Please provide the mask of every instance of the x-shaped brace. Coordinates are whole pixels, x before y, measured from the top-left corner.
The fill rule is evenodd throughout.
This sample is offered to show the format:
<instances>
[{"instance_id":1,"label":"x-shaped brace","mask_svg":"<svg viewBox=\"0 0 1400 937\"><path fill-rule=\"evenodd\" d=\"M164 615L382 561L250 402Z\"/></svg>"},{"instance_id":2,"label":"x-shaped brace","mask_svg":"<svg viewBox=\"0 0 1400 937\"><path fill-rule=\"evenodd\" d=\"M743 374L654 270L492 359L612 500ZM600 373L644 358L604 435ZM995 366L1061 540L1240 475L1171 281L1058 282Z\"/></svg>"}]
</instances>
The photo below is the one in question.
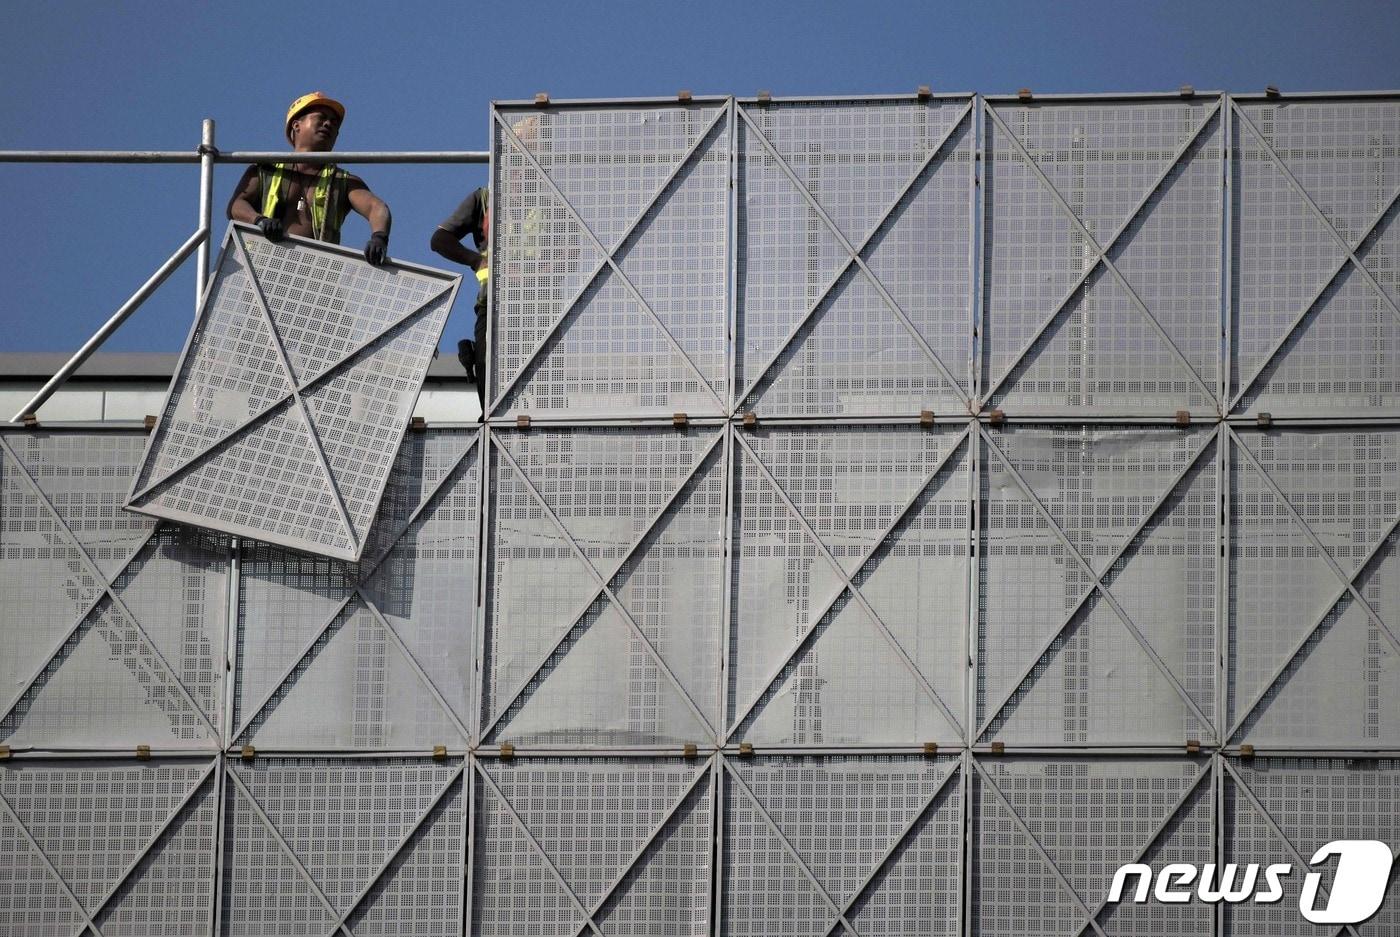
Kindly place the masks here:
<instances>
[{"instance_id":1,"label":"x-shaped brace","mask_svg":"<svg viewBox=\"0 0 1400 937\"><path fill-rule=\"evenodd\" d=\"M1327 602L1314 622L1302 635L1269 678L1262 683L1259 692L1242 711L1224 738L1232 738L1253 714L1288 669L1303 652L1309 642L1341 599L1348 594L1399 655L1400 640L1356 587L1355 583L1367 570L1400 524L1400 515L1391 520L1385 531L1352 573L1346 573L1335 560L1316 534L1301 516L1286 495L1268 474L1258 460L1232 429L1227 429L1237 452L1242 454L1298 527L1302 530L1311 545L1326 562L1330 570L1338 579L1340 586Z\"/></svg>"},{"instance_id":2,"label":"x-shaped brace","mask_svg":"<svg viewBox=\"0 0 1400 937\"><path fill-rule=\"evenodd\" d=\"M923 176L971 112L973 105L970 100L950 124L858 244L852 244L820 205L810 191L744 110L740 109L740 115L774 162L838 241L848 256L783 339L736 400L741 402L749 397L815 315L853 263L863 272L890 309L965 406L969 402L963 388L941 361L916 327L863 259L863 254L882 227L888 222L907 194Z\"/></svg>"},{"instance_id":3,"label":"x-shaped brace","mask_svg":"<svg viewBox=\"0 0 1400 937\"><path fill-rule=\"evenodd\" d=\"M304 395L347 363L381 340L392 331L422 313L440 299L456 290L455 282L391 324L374 336L303 382L296 375L237 226L231 230L231 240L245 268L261 319L271 339L286 386L291 388L290 392L269 404L222 438L209 444L173 471L137 491L134 483L128 504L181 477L220 449L231 439L279 411L288 400L293 401L305 424L320 469L327 484L348 539L358 551L366 535L357 530L350 518L342 495L332 472Z\"/></svg>"},{"instance_id":4,"label":"x-shaped brace","mask_svg":"<svg viewBox=\"0 0 1400 937\"><path fill-rule=\"evenodd\" d=\"M1181 482L1197 463L1216 438L1216 434L1210 434L1152 505L1100 574L1082 554L1011 462L985 431L979 429L979 433L990 451L995 454L1016 486L1041 517L1069 556L1092 582L1060 624L1051 634L1002 700L991 710L987 719L977 732L977 739L985 734L1000 713L1034 671L1035 667L1074 620L1080 609L1092 594L1098 593L1114 613L1137 644L1175 691L1201 725L1208 728L1213 725L1114 597L1104 580L1117 561L1124 556L1140 533L1168 500Z\"/></svg>"},{"instance_id":5,"label":"x-shaped brace","mask_svg":"<svg viewBox=\"0 0 1400 937\"><path fill-rule=\"evenodd\" d=\"M706 376L690 357L616 260L616 256L674 180L689 163L728 112L728 108L718 108L716 114L699 134L644 206L619 237L611 249L605 246L543 168L534 155L519 139L500 112L495 112L495 120L514 149L523 156L579 229L583 232L601 259L581 282L573 297L562 307L562 311L514 375L491 401L487 412L493 412L531 367L587 290L605 268L610 269L627 292L660 331L673 352L686 364L722 412L727 410Z\"/></svg>"},{"instance_id":6,"label":"x-shaped brace","mask_svg":"<svg viewBox=\"0 0 1400 937\"><path fill-rule=\"evenodd\" d=\"M1058 204L1069 214L1082 236L1086 238L1094 254L1075 281L1058 302L1049 316L1043 320L1013 357L1006 370L993 381L983 397L988 400L1006 381L1040 338L1068 306L1076 294L1102 262L1130 293L1135 304L1168 343L1179 359L1204 389L1205 385L1108 258L1108 254L1112 251L1149 201L1153 198L1184 157L1197 142L1219 112L1221 107L1218 101L1179 146L1144 193L1101 247L1097 244L1082 221L1036 164L1019 141L989 105L987 111L1031 167Z\"/></svg>"},{"instance_id":7,"label":"x-shaped brace","mask_svg":"<svg viewBox=\"0 0 1400 937\"><path fill-rule=\"evenodd\" d=\"M840 922L849 928L848 915L895 853L909 838L921 820L925 817L953 778L962 775L959 767L952 767L936 785L933 791L923 802L853 892L839 907L837 915L828 922L823 932L828 935ZM775 822L749 793L750 800L768 822L771 828L776 828ZM851 928L852 937L858 937L855 931Z\"/></svg>"},{"instance_id":8,"label":"x-shaped brace","mask_svg":"<svg viewBox=\"0 0 1400 937\"><path fill-rule=\"evenodd\" d=\"M244 720L241 726L230 738L240 739L261 716L280 690L314 652L329 630L356 599L365 607L464 740L471 740L471 734L408 648L396 630L365 592L365 586L398 546L403 538L427 509L456 478L466 460L477 447L481 438L478 434L399 527L378 557L362 567L357 580L279 678Z\"/></svg>"},{"instance_id":9,"label":"x-shaped brace","mask_svg":"<svg viewBox=\"0 0 1400 937\"><path fill-rule=\"evenodd\" d=\"M434 796L428 806L409 828L364 887L343 913L338 912L244 782L232 768L226 769L225 774L232 782L260 822L325 911L336 922L330 927L329 934L343 933L347 937L355 937L347 923L349 917L360 905L387 868L412 839L438 804L463 774L465 767L464 763L459 765L444 785Z\"/></svg>"},{"instance_id":10,"label":"x-shaped brace","mask_svg":"<svg viewBox=\"0 0 1400 937\"><path fill-rule=\"evenodd\" d=\"M619 598L609 583L650 533L652 528L678 498L718 445L723 436L717 435L647 527L647 531L626 550L609 577L604 578L573 537L532 481L502 443L491 437L496 450L509 465L593 580L596 588L592 597L573 619L573 624L561 634L549 654L534 668L530 676L509 698L512 702L543 669L552 655L574 630L583 615L600 596L606 596L612 606L624 620L636 641L702 726L713 735L714 729L710 721L699 708L623 602ZM483 734L485 738L511 707L508 702L496 715Z\"/></svg>"},{"instance_id":11,"label":"x-shaped brace","mask_svg":"<svg viewBox=\"0 0 1400 937\"><path fill-rule=\"evenodd\" d=\"M810 619L806 627L779 662L758 685L758 691L738 713L727 733L728 738L739 730L769 690L818 631L818 625L847 591L851 593L928 697L933 701L952 728L957 729L960 724L870 605L854 584L855 576L859 576L892 533L961 448L970 431L970 427L962 431L880 533L860 557L854 576L848 575L752 448L738 436L740 444L757 465L765 478L789 509L809 539L814 543L841 581L837 590Z\"/></svg>"},{"instance_id":12,"label":"x-shaped brace","mask_svg":"<svg viewBox=\"0 0 1400 937\"><path fill-rule=\"evenodd\" d=\"M686 786L680 797L668 808L624 865L621 871L590 908L584 905L517 811L480 763L476 761L476 770L496 799L509 816L517 829L525 838L583 921L577 932L590 931L598 937L602 937L602 932L596 920L598 913L622 885L627 875L646 853L703 780L711 776L715 759L713 754ZM712 809L718 808L712 801Z\"/></svg>"},{"instance_id":13,"label":"x-shaped brace","mask_svg":"<svg viewBox=\"0 0 1400 937\"><path fill-rule=\"evenodd\" d=\"M100 899L91 911L84 907L66 881L23 823L9 801L0 792L0 806L16 826L22 836L84 920L75 932L74 937L80 937L89 929L98 937L103 933L95 921L169 828L173 825L213 773L218 761L211 761L209 765L194 782L177 804L157 827L151 837L127 864L116 880Z\"/></svg>"},{"instance_id":14,"label":"x-shaped brace","mask_svg":"<svg viewBox=\"0 0 1400 937\"><path fill-rule=\"evenodd\" d=\"M977 760L973 759L972 764L986 788L1006 813L1064 891L1078 908L1083 918L1099 937L1108 937L1096 920L1097 911L1091 911L1055 863L1046 850L993 780Z\"/></svg>"},{"instance_id":15,"label":"x-shaped brace","mask_svg":"<svg viewBox=\"0 0 1400 937\"><path fill-rule=\"evenodd\" d=\"M1213 773L1208 762L1201 769L1168 811L1164 815L1147 839L1135 853L1131 861L1132 864L1141 863L1148 852L1185 805L1189 799L1200 786L1202 781ZM1109 903L1107 895L1093 907L1091 920L1096 920ZM1087 920L1080 927L1077 933L1081 935L1092 926Z\"/></svg>"},{"instance_id":16,"label":"x-shaped brace","mask_svg":"<svg viewBox=\"0 0 1400 937\"><path fill-rule=\"evenodd\" d=\"M1257 813L1283 845L1300 868L1306 869L1309 864L1265 807L1227 759L1222 759L1222 764L1241 792L1250 803ZM1333 934L1349 932L1355 937L1359 937L1354 925L1347 924ZM1325 900L1329 898L1328 889L1319 885L1319 892Z\"/></svg>"},{"instance_id":17,"label":"x-shaped brace","mask_svg":"<svg viewBox=\"0 0 1400 937\"><path fill-rule=\"evenodd\" d=\"M1267 370L1275 357L1298 329L1340 274L1349 264L1353 265L1393 315L1400 317L1400 309L1359 258L1356 253L1400 198L1400 186L1387 197L1382 208L1362 230L1353 242L1348 242L1326 216L1254 124L1233 101L1232 111L1250 131L1265 154L1307 206L1317 220L1342 249L1343 255L1327 276L1322 279L1316 291L1264 355L1254 374L1244 383L1231 401L1229 409L1233 410Z\"/></svg>"},{"instance_id":18,"label":"x-shaped brace","mask_svg":"<svg viewBox=\"0 0 1400 937\"><path fill-rule=\"evenodd\" d=\"M17 472L54 522L68 537L72 547L88 574L99 587L98 594L57 646L45 658L43 664L2 712L7 717L33 687L105 596L146 645L145 649L158 666L161 673L151 674L156 682L169 682L192 712L196 714L214 739L218 739L218 731L193 697L124 601L109 579L105 576L23 464L8 442L0 435L0 450L13 462ZM122 572L131 565L155 536L157 529L153 529L123 564Z\"/></svg>"},{"instance_id":19,"label":"x-shaped brace","mask_svg":"<svg viewBox=\"0 0 1400 937\"><path fill-rule=\"evenodd\" d=\"M1006 373L993 382L983 397L989 398L1011 374L1029 349L1059 315L1082 284L1100 263L1110 272L1139 312L1163 342L1172 355L1208 399L1215 400L1218 394L1206 385L1194 367L1164 329L1108 254L1143 207L1153 196L1220 109L1218 102L1179 148L1153 184L1105 245L1100 245L1084 223L993 107L986 106L985 111L1009 141L1026 166L1065 214L1093 252L1093 260L1087 264L1079 279L1057 306L1055 311L1037 328L1031 340L1021 351Z\"/></svg>"}]
</instances>

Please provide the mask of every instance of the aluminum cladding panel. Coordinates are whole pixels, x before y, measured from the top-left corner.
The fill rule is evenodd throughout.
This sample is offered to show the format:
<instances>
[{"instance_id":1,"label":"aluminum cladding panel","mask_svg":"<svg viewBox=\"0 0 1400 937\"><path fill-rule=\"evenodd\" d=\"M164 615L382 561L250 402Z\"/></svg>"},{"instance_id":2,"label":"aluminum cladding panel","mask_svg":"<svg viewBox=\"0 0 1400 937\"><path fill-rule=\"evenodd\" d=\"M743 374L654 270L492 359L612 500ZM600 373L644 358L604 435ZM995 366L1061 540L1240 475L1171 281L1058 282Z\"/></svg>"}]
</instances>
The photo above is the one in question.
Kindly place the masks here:
<instances>
[{"instance_id":1,"label":"aluminum cladding panel","mask_svg":"<svg viewBox=\"0 0 1400 937\"><path fill-rule=\"evenodd\" d=\"M296 237L272 244L249 226L232 224L164 407L126 506L144 513L343 559L361 558L393 459L451 307L460 277L394 261L375 269L353 251Z\"/></svg>"}]
</instances>

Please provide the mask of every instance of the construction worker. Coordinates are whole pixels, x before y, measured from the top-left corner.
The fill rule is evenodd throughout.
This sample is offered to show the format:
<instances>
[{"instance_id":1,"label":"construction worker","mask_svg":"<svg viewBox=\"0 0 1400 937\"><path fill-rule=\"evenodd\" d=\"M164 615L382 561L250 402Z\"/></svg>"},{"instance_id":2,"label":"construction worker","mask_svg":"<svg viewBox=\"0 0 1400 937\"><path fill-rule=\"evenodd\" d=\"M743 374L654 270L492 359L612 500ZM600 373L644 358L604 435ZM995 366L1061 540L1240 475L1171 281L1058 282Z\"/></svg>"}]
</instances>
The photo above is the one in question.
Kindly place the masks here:
<instances>
[{"instance_id":1,"label":"construction worker","mask_svg":"<svg viewBox=\"0 0 1400 937\"><path fill-rule=\"evenodd\" d=\"M487 252L489 248L490 212L489 188L482 187L473 191L433 233L430 244L432 250L447 259L474 269L479 286L475 305L476 319L473 341L459 341L459 359L470 378L475 380L483 414L485 409L486 308L489 267ZM464 246L462 239L471 234L476 250Z\"/></svg>"},{"instance_id":2,"label":"construction worker","mask_svg":"<svg viewBox=\"0 0 1400 937\"><path fill-rule=\"evenodd\" d=\"M336 244L340 243L340 227L351 209L367 219L372 233L364 249L365 259L375 267L385 262L392 218L388 206L370 191L361 179L332 164L281 163L252 165L244 173L227 207L227 218L256 225L269 240L280 241L287 233ZM318 91L298 97L289 107L284 125L285 135L295 152L327 152L333 150L345 112L344 105Z\"/></svg>"}]
</instances>

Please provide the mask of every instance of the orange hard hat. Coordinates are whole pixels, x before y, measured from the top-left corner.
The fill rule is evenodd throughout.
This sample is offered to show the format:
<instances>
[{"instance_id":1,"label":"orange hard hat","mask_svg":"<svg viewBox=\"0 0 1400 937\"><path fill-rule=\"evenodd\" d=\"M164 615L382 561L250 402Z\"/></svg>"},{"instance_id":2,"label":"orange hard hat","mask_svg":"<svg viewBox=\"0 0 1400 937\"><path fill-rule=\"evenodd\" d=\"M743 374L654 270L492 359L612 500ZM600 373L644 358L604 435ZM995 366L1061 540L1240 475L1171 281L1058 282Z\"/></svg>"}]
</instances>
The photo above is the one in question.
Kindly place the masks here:
<instances>
[{"instance_id":1,"label":"orange hard hat","mask_svg":"<svg viewBox=\"0 0 1400 937\"><path fill-rule=\"evenodd\" d=\"M313 107L321 106L329 108L336 114L338 120L343 121L345 113L344 105L319 91L314 91L299 97L292 102L287 112L284 131L289 141L291 140L291 123L303 113Z\"/></svg>"}]
</instances>

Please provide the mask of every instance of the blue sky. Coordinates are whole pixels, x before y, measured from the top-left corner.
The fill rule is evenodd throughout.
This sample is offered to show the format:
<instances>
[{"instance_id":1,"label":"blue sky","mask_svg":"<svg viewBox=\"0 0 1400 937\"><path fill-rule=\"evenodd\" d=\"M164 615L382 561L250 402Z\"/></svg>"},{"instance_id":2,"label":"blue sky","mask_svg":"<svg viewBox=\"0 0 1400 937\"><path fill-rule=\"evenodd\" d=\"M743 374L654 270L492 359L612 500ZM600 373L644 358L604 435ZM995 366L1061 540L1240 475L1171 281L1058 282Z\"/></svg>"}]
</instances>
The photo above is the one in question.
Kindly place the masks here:
<instances>
[{"instance_id":1,"label":"blue sky","mask_svg":"<svg viewBox=\"0 0 1400 937\"><path fill-rule=\"evenodd\" d=\"M485 149L490 100L527 98L544 89L557 98L666 96L683 87L701 93L835 94L909 92L922 83L944 91L1014 92L1019 87L1069 92L1166 90L1188 82L1200 90L1258 91L1271 82L1286 90L1400 89L1400 15L1391 2L1151 3L709 3L613 2L458 4L444 3L54 2L12 12L0 37L0 149L193 149L203 117L214 117L221 149L279 149L285 106L302 92L323 89L349 106L339 145L342 150ZM0 226L0 351L68 351L76 348L195 229L198 171L192 166L43 166L0 164L7 218ZM394 211L392 256L446 267L426 246L433 228L469 189L485 181L485 167L357 167ZM176 351L181 346L193 315L193 263L166 284L104 348L123 351ZM222 207L241 169L223 165L216 174L216 238L223 233ZM444 336L444 349L472 331L471 302L460 301ZM358 218L347 222L344 243L359 246L369 232Z\"/></svg>"}]
</instances>

